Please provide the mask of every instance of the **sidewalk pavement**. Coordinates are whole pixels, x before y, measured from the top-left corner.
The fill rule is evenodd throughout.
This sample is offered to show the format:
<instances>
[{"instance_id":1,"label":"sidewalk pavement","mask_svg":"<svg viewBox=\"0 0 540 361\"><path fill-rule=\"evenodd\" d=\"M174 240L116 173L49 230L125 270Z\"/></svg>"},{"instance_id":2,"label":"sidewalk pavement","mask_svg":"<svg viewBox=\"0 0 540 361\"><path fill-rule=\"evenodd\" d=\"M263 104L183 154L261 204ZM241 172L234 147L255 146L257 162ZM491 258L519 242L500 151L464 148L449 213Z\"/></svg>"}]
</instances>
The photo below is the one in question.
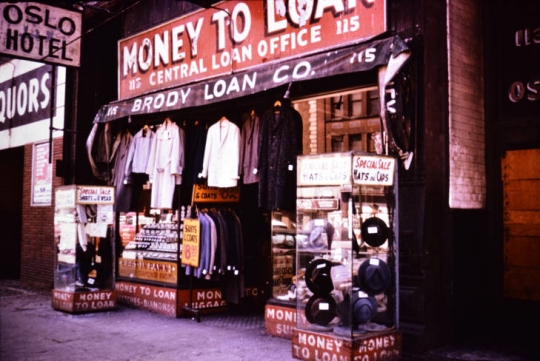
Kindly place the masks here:
<instances>
[{"instance_id":1,"label":"sidewalk pavement","mask_svg":"<svg viewBox=\"0 0 540 361\"><path fill-rule=\"evenodd\" d=\"M46 291L21 289L17 282L0 280L0 361L74 361L98 360L103 361L150 361L154 360L211 361L282 361L293 360L291 340L265 335L263 314L233 315L225 313L201 315L201 322L186 318L171 318L143 310L130 308L119 305L117 310L75 315L54 310L51 305L51 293ZM425 355L406 355L403 360L442 361L461 360L490 361L529 361L506 350L498 350L478 348L453 348L436 350Z\"/></svg>"},{"instance_id":2,"label":"sidewalk pavement","mask_svg":"<svg viewBox=\"0 0 540 361\"><path fill-rule=\"evenodd\" d=\"M172 318L142 310L119 306L116 310L103 312L74 315L54 310L51 305L51 297L50 292L17 289L13 287L5 288L0 287L0 361L7 361L65 361L97 361L141 361L164 360L169 361L180 360L185 361L236 360L281 361L292 360L291 354L292 346L290 340L265 335L263 315L243 316L241 324L235 325L235 320L209 315L201 315L201 322L186 318Z\"/></svg>"}]
</instances>

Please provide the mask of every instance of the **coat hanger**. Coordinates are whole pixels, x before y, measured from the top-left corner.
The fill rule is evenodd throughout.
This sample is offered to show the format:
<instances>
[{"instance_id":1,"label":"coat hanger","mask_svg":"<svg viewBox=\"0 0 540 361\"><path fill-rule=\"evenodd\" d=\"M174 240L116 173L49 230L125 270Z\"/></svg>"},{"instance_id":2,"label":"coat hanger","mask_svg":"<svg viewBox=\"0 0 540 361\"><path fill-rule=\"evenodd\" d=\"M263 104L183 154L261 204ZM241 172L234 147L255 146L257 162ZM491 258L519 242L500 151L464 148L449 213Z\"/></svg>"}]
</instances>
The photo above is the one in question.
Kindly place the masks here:
<instances>
[{"instance_id":1,"label":"coat hanger","mask_svg":"<svg viewBox=\"0 0 540 361\"><path fill-rule=\"evenodd\" d=\"M276 100L273 107L274 113L278 113L280 112L282 107L282 103L281 100Z\"/></svg>"}]
</instances>

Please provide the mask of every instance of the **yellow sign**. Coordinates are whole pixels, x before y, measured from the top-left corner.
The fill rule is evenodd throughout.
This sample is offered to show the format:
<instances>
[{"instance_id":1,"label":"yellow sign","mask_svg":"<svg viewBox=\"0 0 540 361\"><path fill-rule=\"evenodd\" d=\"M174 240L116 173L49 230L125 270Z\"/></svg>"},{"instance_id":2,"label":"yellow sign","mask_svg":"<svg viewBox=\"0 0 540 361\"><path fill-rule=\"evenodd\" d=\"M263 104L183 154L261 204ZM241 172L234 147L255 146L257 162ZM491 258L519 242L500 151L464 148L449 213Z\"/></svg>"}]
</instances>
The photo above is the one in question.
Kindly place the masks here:
<instances>
[{"instance_id":1,"label":"yellow sign","mask_svg":"<svg viewBox=\"0 0 540 361\"><path fill-rule=\"evenodd\" d=\"M177 283L177 265L175 262L171 262L151 260L141 260L120 258L118 264L119 276L153 281L164 283L175 284Z\"/></svg>"},{"instance_id":2,"label":"yellow sign","mask_svg":"<svg viewBox=\"0 0 540 361\"><path fill-rule=\"evenodd\" d=\"M196 184L193 189L193 203L212 203L235 202L239 202L240 196L240 188L238 187L225 188L211 187L206 184Z\"/></svg>"},{"instance_id":3,"label":"yellow sign","mask_svg":"<svg viewBox=\"0 0 540 361\"><path fill-rule=\"evenodd\" d=\"M200 238L200 222L196 219L190 219L186 218L184 221L183 236L182 244L181 263L187 265L195 267L199 267Z\"/></svg>"}]
</instances>

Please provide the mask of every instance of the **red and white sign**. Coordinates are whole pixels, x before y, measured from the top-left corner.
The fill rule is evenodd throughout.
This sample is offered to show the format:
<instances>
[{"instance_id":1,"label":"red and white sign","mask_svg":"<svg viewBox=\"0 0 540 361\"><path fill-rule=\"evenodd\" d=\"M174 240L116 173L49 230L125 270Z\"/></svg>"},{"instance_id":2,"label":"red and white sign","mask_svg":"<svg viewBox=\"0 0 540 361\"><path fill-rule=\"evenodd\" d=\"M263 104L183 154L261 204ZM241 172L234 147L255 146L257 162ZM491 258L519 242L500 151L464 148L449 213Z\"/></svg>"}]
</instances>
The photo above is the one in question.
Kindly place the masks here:
<instances>
[{"instance_id":1,"label":"red and white sign","mask_svg":"<svg viewBox=\"0 0 540 361\"><path fill-rule=\"evenodd\" d=\"M386 2L382 0L331 0L322 1L308 0L304 1L294 0L262 0L258 1L223 1L210 8L171 21L144 32L119 41L118 48L119 99L125 99L154 91L197 81L220 75L229 74L259 65L364 41L386 31Z\"/></svg>"}]
</instances>

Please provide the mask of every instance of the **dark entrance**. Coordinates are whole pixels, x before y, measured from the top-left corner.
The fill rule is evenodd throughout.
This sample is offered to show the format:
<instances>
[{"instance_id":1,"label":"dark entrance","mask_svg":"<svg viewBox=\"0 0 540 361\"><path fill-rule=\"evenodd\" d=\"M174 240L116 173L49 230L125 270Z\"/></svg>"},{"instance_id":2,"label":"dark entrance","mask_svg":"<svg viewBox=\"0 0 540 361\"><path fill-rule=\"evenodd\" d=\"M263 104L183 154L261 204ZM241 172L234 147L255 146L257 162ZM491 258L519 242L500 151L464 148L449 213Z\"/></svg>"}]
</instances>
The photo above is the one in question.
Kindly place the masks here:
<instances>
[{"instance_id":1,"label":"dark entrance","mask_svg":"<svg viewBox=\"0 0 540 361\"><path fill-rule=\"evenodd\" d=\"M0 230L2 235L0 238L0 246L2 250L0 253L0 279L19 279L20 275L21 242L22 226L22 204L23 182L24 156L24 147L19 147L0 151Z\"/></svg>"}]
</instances>

